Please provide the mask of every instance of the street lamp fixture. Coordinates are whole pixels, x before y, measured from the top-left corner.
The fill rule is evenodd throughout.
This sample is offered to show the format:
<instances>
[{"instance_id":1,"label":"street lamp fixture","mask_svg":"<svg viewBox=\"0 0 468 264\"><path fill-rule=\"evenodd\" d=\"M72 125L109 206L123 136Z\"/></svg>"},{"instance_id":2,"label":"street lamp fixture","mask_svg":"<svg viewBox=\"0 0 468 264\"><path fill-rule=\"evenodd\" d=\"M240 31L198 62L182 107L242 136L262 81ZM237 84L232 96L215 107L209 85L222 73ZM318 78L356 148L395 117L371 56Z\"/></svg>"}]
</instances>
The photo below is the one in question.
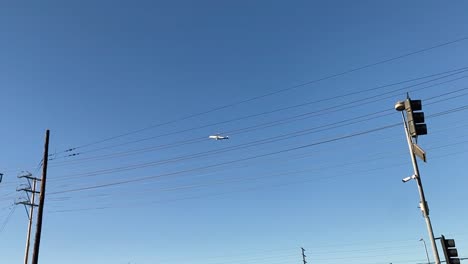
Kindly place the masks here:
<instances>
[{"instance_id":1,"label":"street lamp fixture","mask_svg":"<svg viewBox=\"0 0 468 264\"><path fill-rule=\"evenodd\" d=\"M419 241L422 241L424 245L426 255L427 259L427 263L430 264L430 261L428 253L426 244L424 239L422 238L421 237Z\"/></svg>"}]
</instances>

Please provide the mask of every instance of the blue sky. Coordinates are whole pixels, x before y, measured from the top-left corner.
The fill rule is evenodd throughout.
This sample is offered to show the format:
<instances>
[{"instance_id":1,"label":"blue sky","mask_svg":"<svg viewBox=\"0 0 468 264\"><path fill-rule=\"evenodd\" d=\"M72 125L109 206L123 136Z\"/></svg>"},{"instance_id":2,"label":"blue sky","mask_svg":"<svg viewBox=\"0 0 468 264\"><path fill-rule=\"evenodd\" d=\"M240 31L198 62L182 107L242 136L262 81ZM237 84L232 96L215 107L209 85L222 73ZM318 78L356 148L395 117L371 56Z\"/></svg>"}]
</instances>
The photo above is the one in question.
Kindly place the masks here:
<instances>
[{"instance_id":1,"label":"blue sky","mask_svg":"<svg viewBox=\"0 0 468 264\"><path fill-rule=\"evenodd\" d=\"M424 247L418 240L422 237L428 242L424 221L418 208L418 193L414 182L403 184L401 180L412 172L402 125L343 139L336 139L401 122L401 116L392 110L394 103L405 98L407 91L414 98L423 99L429 133L418 141L428 154L428 164L419 164L436 234L455 238L461 255L467 257L468 247L466 178L467 111L452 111L468 104L466 71L455 71L466 67L468 41L466 3L461 1L328 1L324 3L308 1L138 1L20 2L0 4L0 88L2 103L0 169L5 175L0 187L0 224L6 226L0 233L0 252L2 263L17 263L23 259L27 219L23 208L11 206L20 194L14 191L22 182L15 177L24 169L40 177L37 166L42 156L45 129L51 129L49 173L40 260L48 264L69 263L167 264L302 263L300 247L306 248L309 263L419 263L425 261ZM307 85L303 84L455 40L460 41ZM217 133L229 135L228 141L211 141L208 136ZM72 153L63 151L76 147Z\"/></svg>"}]
</instances>

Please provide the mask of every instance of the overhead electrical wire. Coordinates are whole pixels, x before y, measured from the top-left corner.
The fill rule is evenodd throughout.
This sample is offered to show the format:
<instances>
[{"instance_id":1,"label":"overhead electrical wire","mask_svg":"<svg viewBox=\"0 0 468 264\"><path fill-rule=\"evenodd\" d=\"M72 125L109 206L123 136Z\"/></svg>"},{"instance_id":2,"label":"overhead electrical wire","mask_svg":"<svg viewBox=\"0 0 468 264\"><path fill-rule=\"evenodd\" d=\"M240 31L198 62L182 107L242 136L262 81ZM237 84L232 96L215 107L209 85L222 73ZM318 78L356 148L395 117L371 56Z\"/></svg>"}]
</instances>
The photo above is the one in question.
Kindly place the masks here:
<instances>
[{"instance_id":1,"label":"overhead electrical wire","mask_svg":"<svg viewBox=\"0 0 468 264\"><path fill-rule=\"evenodd\" d=\"M232 135L253 131L260 129L306 119L309 118L353 108L355 104L363 105L373 103L377 101L394 97L392 96L384 97L374 101L373 99L402 90L409 88L409 87L405 87L376 95L351 101L347 103L336 105L323 109L317 110L283 118L279 120L272 121L248 127L222 132ZM154 146L116 153L97 156L74 159L66 161L58 162L53 163L52 167L62 164L75 163L78 161L82 161L98 159L99 160L109 158L126 156L127 155L143 153L158 150L206 141L206 136L198 137L192 139L180 141ZM459 80L467 76L463 76L458 78L440 83L435 84L417 89L411 90L412 91L417 91ZM421 84L416 84L410 87L418 86L426 83L419 83ZM369 100L368 103L364 101Z\"/></svg>"},{"instance_id":2,"label":"overhead electrical wire","mask_svg":"<svg viewBox=\"0 0 468 264\"><path fill-rule=\"evenodd\" d=\"M147 190L139 190L138 195L143 195L148 192L155 193L185 190L210 186L215 185L231 183L248 182L269 178L275 178L279 176L288 176L326 170L340 168L370 162L368 161L373 161L385 159L389 157L394 157L396 153L381 152L387 155L376 158L374 153L372 159L367 159L339 164L336 164L309 169L292 171L288 171L255 177L239 177L219 180L208 182L180 186L180 185L164 188L160 188L156 189L152 188ZM450 147L452 146L466 144L468 141L464 140L453 143L436 146L427 148L426 150L432 150ZM87 199L92 199L98 197L108 197L113 195L110 192L102 194L86 195L86 197L81 197L80 200ZM129 197L135 192L127 193L123 193L119 190L118 195L124 195L125 197ZM402 163L392 164L392 168L408 164L410 162L404 162ZM354 171L347 174L343 174L340 176L351 175L364 172L362 171ZM313 178L316 179L324 179L335 178L335 175L330 177L325 177ZM458 154L460 152L450 153L449 155ZM439 156L439 158L449 156L447 155ZM67 201L72 197L68 197L64 200ZM438 159L437 156L430 159Z\"/></svg>"},{"instance_id":3,"label":"overhead electrical wire","mask_svg":"<svg viewBox=\"0 0 468 264\"><path fill-rule=\"evenodd\" d=\"M425 49L415 52L416 53L422 52L427 50L443 46L451 44L457 42L466 40L466 38L462 38L462 39L457 40L450 42L449 42L439 45ZM384 60L386 61L378 62L377 64L383 63L389 60ZM364 68L372 66L370 65L366 65L368 66L363 66ZM393 59L389 59L392 60L397 59L401 57L400 55L399 57ZM350 71L353 71L358 70L359 68L355 69ZM408 54L406 55L401 55L404 56L410 55ZM410 54L414 54L415 53L410 53ZM311 82L316 82L314 81L313 81ZM305 84L304 84L302 85L307 85ZM344 95L342 96L347 96L345 95ZM362 68L361 66L360 68ZM460 70L459 68L458 70ZM328 78L327 76L326 78ZM320 81L319 79L318 81ZM288 87L287 89L289 89ZM284 88L283 90L285 90Z\"/></svg>"},{"instance_id":4,"label":"overhead electrical wire","mask_svg":"<svg viewBox=\"0 0 468 264\"><path fill-rule=\"evenodd\" d=\"M312 132L316 131L317 132L324 131L324 129L318 130L319 128L323 128L328 127L335 128L344 126L364 121L366 120L361 120L353 122L348 122L353 120L357 120L364 117L368 117L380 113L393 111L389 109L389 110L380 111L373 113L360 116L321 126L310 129L303 130L288 134L277 136L272 138L255 141L233 147L215 150L215 152L211 151L211 155L231 150L235 150L244 147L249 147L249 144L263 144L273 142L275 141L272 139L283 140L286 136L306 134L307 131ZM76 175L78 176L85 176L87 175L92 176L106 173L110 173L118 171L120 169L126 170L127 169L132 169L141 167L150 166L161 164L169 162L173 162L199 157L206 155L210 155L210 151L203 153L198 153L186 156L178 157L167 160L152 162L145 164L139 164L135 166L129 166L126 168L119 168L110 170L98 171L91 173L86 173ZM467 89L468 88L464 88L453 91L451 91L426 99L427 100L432 100L440 97ZM378 116L376 117L368 118L367 120L374 119L382 116ZM446 100L451 98L448 98L434 103L437 103ZM458 109L460 110L466 109L462 107ZM336 125L342 123L346 123L342 125ZM458 98L459 96L455 97L450 97L453 98ZM431 102L426 105L432 104Z\"/></svg>"},{"instance_id":5,"label":"overhead electrical wire","mask_svg":"<svg viewBox=\"0 0 468 264\"><path fill-rule=\"evenodd\" d=\"M371 117L368 116L391 111L389 108L388 110L380 111L370 114L359 116L355 118L345 120L324 125L284 134L264 139L262 139L245 143L234 146L226 147L214 150L210 150L163 160L154 161L150 162L124 166L110 169L105 169L97 171L76 174L65 176L58 178L54 178L54 182L61 178L65 179L69 179L73 177L91 176L110 173L118 171L130 170L138 168L142 168L191 159L196 158L209 156L232 151L235 150L247 148L255 146L289 139L291 137L296 137L318 132L326 131L332 128L337 128L370 120L393 114L393 113ZM349 122L356 119L362 119L364 120Z\"/></svg>"},{"instance_id":6,"label":"overhead electrical wire","mask_svg":"<svg viewBox=\"0 0 468 264\"><path fill-rule=\"evenodd\" d=\"M348 174L342 174L338 175L333 175L331 176L298 181L265 186L264 184L249 188L239 190L235 190L227 192L223 192L207 194L170 199L151 201L144 199L144 201L138 201L137 203L129 204L125 204L119 203L119 206L107 205L96 207L80 208L76 209L54 210L48 212L52 213L62 213L77 212L99 210L103 210L119 208L127 208L144 207L150 205L188 200L212 197L217 197L229 194L244 192L256 191L260 189L268 188L281 187L298 184L303 184L306 182L311 182L315 180L331 179L339 176L343 176ZM382 168L369 169L366 171L359 171L360 176L364 172L373 173L376 171L380 171L388 167L380 167ZM451 153L447 155L436 157L434 158L438 159L455 155L468 152L466 151L455 153ZM400 164L398 165L401 166L408 163ZM349 173L350 176L354 173ZM396 165L392 165L393 168Z\"/></svg>"},{"instance_id":7,"label":"overhead electrical wire","mask_svg":"<svg viewBox=\"0 0 468 264\"><path fill-rule=\"evenodd\" d=\"M293 156L289 156L288 160L291 160L292 158L296 158L298 159L310 156L310 154L305 154L307 155L302 154L300 155L295 157ZM432 134L438 133L448 129L448 128L444 129L440 129L432 132ZM463 127L467 125L468 124L463 124L455 127L451 127L451 129L454 129ZM240 167L245 168L246 166L247 165L243 165L241 166L237 166L235 167ZM234 167L230 167L231 170ZM276 161L275 164L279 162L277 161ZM395 138L395 136L391 137L394 138ZM370 161L368 160L363 160L366 161ZM212 172L208 173L211 174ZM206 175L206 174L207 173L203 174ZM383 139L378 139L381 140ZM429 149L431 149L430 147ZM376 153L375 155L377 155ZM62 187L64 187L63 185Z\"/></svg>"},{"instance_id":8,"label":"overhead electrical wire","mask_svg":"<svg viewBox=\"0 0 468 264\"><path fill-rule=\"evenodd\" d=\"M80 145L63 150L61 153L68 152L78 149L102 143L133 134L135 134L150 129L178 122L192 118L204 115L224 109L256 100L305 86L342 76L375 66L398 60L403 58L422 53L435 49L447 46L467 40L468 40L468 37L463 37L458 39L453 40L414 51L396 56L388 59L384 59L376 62L353 68L334 74L333 74L296 85L263 94L232 103L217 107L211 109L168 121L143 128L124 133L99 140L85 144Z\"/></svg>"},{"instance_id":9,"label":"overhead electrical wire","mask_svg":"<svg viewBox=\"0 0 468 264\"><path fill-rule=\"evenodd\" d=\"M452 144L444 145L436 147L437 148L440 148L453 145L453 142ZM344 166L346 166L356 164L356 162L348 164L341 164ZM291 173L296 173L307 172L305 171L300 171L296 172L288 172ZM371 160L378 160L383 158L385 157L381 157L379 158L375 158ZM364 160L360 162L358 163L367 162L370 160ZM465 143L467 143L462 141L457 144ZM428 150L435 149L435 148L428 148ZM335 165L331 167L337 167L335 163ZM188 186L183 186L185 187L181 187L181 188L185 188ZM340 164L339 168L340 167L342 167ZM314 169L311 171L315 170L317 169ZM238 179L234 180L237 181L237 180ZM196 185L195 187L197 187Z\"/></svg>"},{"instance_id":10,"label":"overhead electrical wire","mask_svg":"<svg viewBox=\"0 0 468 264\"><path fill-rule=\"evenodd\" d=\"M381 171L389 168L393 168L399 166L407 165L408 162L393 164L389 167L386 166L347 173L343 173L327 176L322 176L317 178L313 178L305 180L296 181L265 186L264 184L252 187L239 190L234 190L226 192L222 192L216 193L199 195L170 199L162 200L150 201L146 198L142 201L135 203L123 204L119 202L118 206L114 206L110 205L84 208L73 209L55 210L50 211L50 213L57 213L78 212L85 211L102 210L120 208L129 208L142 207L156 204L188 200L204 198L211 197L216 197L228 194L243 192L247 192L254 191L267 187L271 188L277 187L281 187L298 184L303 184L306 182L312 182L316 181L336 178L341 176L354 175L357 173L360 175L363 175L363 173L373 173L376 171ZM434 157L431 159L436 160L455 155L467 153L466 149L464 151L458 151L460 152L451 153ZM126 199L127 203L131 200Z\"/></svg>"},{"instance_id":11,"label":"overhead electrical wire","mask_svg":"<svg viewBox=\"0 0 468 264\"><path fill-rule=\"evenodd\" d=\"M255 252L243 252L240 254L222 254L215 255L211 254L207 257L203 257L204 261L208 260L223 259L237 257L243 258L250 257L255 257L258 255L262 255L266 253L268 253L269 257L272 253L277 253L284 254L280 252L289 252L291 251L297 253L297 247L293 247L289 248L285 248L271 249L267 250L263 249L256 250ZM193 257L192 257L185 255L183 256L176 256L176 257L169 259L172 261L177 260L181 261L186 260L193 260ZM170 260L168 259L159 259L160 264L161 263L167 262Z\"/></svg>"},{"instance_id":12,"label":"overhead electrical wire","mask_svg":"<svg viewBox=\"0 0 468 264\"><path fill-rule=\"evenodd\" d=\"M249 160L275 155L296 150L333 142L345 139L363 135L379 131L398 126L401 123L397 123L389 125L376 128L358 132L325 140L290 148L268 153L252 156L235 160L228 161L200 167L179 171L144 177L137 178L125 180L117 181L109 183L100 184L84 187L65 190L58 191L49 193L49 195L53 195L57 194L90 190L97 189L125 184L150 180L163 177L172 176L185 173L197 171L204 169L217 167ZM428 116L428 118L445 115L448 114L468 109L468 105L464 106L442 112L438 113Z\"/></svg>"},{"instance_id":13,"label":"overhead electrical wire","mask_svg":"<svg viewBox=\"0 0 468 264\"><path fill-rule=\"evenodd\" d=\"M354 133L325 140L312 143L295 147L258 155L252 156L245 158L214 164L202 167L194 168L186 170L162 174L153 176L149 176L126 180L113 182L113 183L101 184L80 188L58 191L49 194L55 194L71 192L101 188L136 182L144 181L162 177L167 176L175 175L183 173L196 171L207 168L218 167L229 164L236 163L244 161L278 154L319 145L337 141L367 134L386 129L400 125L400 123L395 123L397 124L393 124ZM438 113L428 116L428 118L440 116L468 109L468 105L459 107Z\"/></svg>"},{"instance_id":14,"label":"overhead electrical wire","mask_svg":"<svg viewBox=\"0 0 468 264\"><path fill-rule=\"evenodd\" d=\"M280 135L264 139L249 142L230 147L226 147L214 150L210 150L173 158L131 165L123 166L116 168L106 169L90 172L75 174L61 177L62 179L79 178L86 176L92 176L112 173L120 171L132 170L135 169L149 167L191 159L213 155L251 147L261 144L265 144L289 139L291 137L303 136L311 133L315 133L350 125L374 119L393 114L393 109L387 109L343 120L327 124ZM431 100L448 94L452 94L453 90L433 98ZM61 178L55 178L55 182ZM463 90L462 88L457 91Z\"/></svg>"},{"instance_id":15,"label":"overhead electrical wire","mask_svg":"<svg viewBox=\"0 0 468 264\"><path fill-rule=\"evenodd\" d=\"M152 193L167 192L184 190L193 189L210 186L231 183L235 183L250 182L263 179L269 178L269 179L278 177L279 176L288 176L319 171L322 169L327 169L341 167L348 165L354 165L358 163L366 162L367 160L359 162L354 162L350 164L343 164L331 166L325 166L318 168L309 169L296 171L288 171L279 173L275 173L262 176L254 177L239 177L224 179L208 182L186 185L179 185L170 187L144 190L139 190L138 195L148 193ZM114 193L101 193L99 194L89 194L84 197L80 197L80 200L85 199L92 199L98 197L109 197ZM130 193L131 192L125 193L119 192L118 195L127 195L134 194L134 192ZM374 160L381 159L383 158L371 159ZM67 200L71 199L71 197L67 197ZM135 197L135 195L132 196Z\"/></svg>"},{"instance_id":16,"label":"overhead electrical wire","mask_svg":"<svg viewBox=\"0 0 468 264\"><path fill-rule=\"evenodd\" d=\"M293 156L289 156L288 160L295 159L300 159L308 157L312 155L313 154L307 153ZM431 130L431 134L433 134L448 130L450 128L445 128L446 129ZM458 124L460 125L453 127L453 125L450 129L458 129L462 127L464 127L468 124ZM368 159L363 160L357 163L359 163L365 162L382 159L383 158L375 158L370 160ZM247 168L245 167L250 165L240 165L233 167L231 165L230 169L237 168ZM280 163L284 161L283 159L279 159L278 161L274 161L275 164ZM435 149L437 148L430 147L426 149L428 150ZM334 167L341 167L341 165L336 165L335 163ZM378 155L380 153L377 153L372 156ZM392 136L391 138L396 138L396 136ZM208 174L212 174L216 172L211 172ZM59 188L66 187L67 186L63 186ZM313 153L314 156L317 153ZM204 175L208 175L205 172ZM460 142L458 143L464 143L462 142L464 141ZM382 140L384 139L380 139L378 140ZM454 144L449 144L452 145ZM436 147L439 148L441 147ZM396 154L391 154L394 155Z\"/></svg>"},{"instance_id":17,"label":"overhead electrical wire","mask_svg":"<svg viewBox=\"0 0 468 264\"><path fill-rule=\"evenodd\" d=\"M161 164L178 161L210 155L218 154L243 148L248 147L256 146L260 144L263 144L285 140L293 136L300 136L312 133L320 132L325 131L336 128L358 123L378 118L389 115L390 114L381 115L370 118L365 119L352 122L348 122L357 119L361 119L370 115L374 115L379 114L383 112L390 112L387 110L383 111L379 111L374 113L361 116L324 125L284 134L245 143L239 144L240 145L226 147L214 150L210 150L193 154L191 154L181 157L153 162L145 163L148 165ZM346 123L341 125L336 125L336 124ZM144 166L146 164L139 164ZM126 153L119 153L122 154L128 154ZM83 173L78 175L84 175Z\"/></svg>"},{"instance_id":18,"label":"overhead electrical wire","mask_svg":"<svg viewBox=\"0 0 468 264\"><path fill-rule=\"evenodd\" d=\"M404 156L403 154L399 155L398 153L386 153L387 155L379 157L375 157L368 159L361 160L353 162L316 167L310 169L269 174L267 176L251 177L239 177L219 180L185 185L178 185L169 187L153 189L155 188L144 190L146 189L139 189L138 196L147 192L154 193L176 191L200 188L216 185L230 183L236 183L249 182L259 180L266 178L278 177L295 175L299 175L316 171L320 171L339 168L343 168L372 161L375 161L385 159L391 156L393 157L398 156ZM81 197L80 200L86 199L109 197L116 193L107 192L94 194L88 194L84 197ZM450 147L457 145L468 144L468 140L449 144L441 145L434 147L426 148L426 150L432 150ZM126 194L119 190L118 195L131 196L134 192ZM393 164L391 168L407 164L408 162ZM68 196L69 197L61 197L60 199L68 200L72 198ZM449 154L454 155L460 154L459 152ZM444 155L440 157L450 156L448 155ZM434 159L432 156L430 160Z\"/></svg>"},{"instance_id":19,"label":"overhead electrical wire","mask_svg":"<svg viewBox=\"0 0 468 264\"><path fill-rule=\"evenodd\" d=\"M295 105L258 113L223 121L186 129L161 134L154 136L144 138L116 144L97 148L85 151L76 152L71 154L67 154L57 157L50 157L53 159L68 157L72 157L86 153L98 151L141 142L166 136L178 134L212 126L229 123L255 117L291 109L304 106L337 99L377 90L384 88L403 84L425 79L442 75L446 75L437 78L403 88L397 90L403 90L410 87L414 87L460 74L468 71L468 67L462 67L456 69L437 73L425 76L383 85L362 90L326 98L307 102ZM452 81L461 79L465 77L458 78ZM199 140L202 138L196 138Z\"/></svg>"},{"instance_id":20,"label":"overhead electrical wire","mask_svg":"<svg viewBox=\"0 0 468 264\"><path fill-rule=\"evenodd\" d=\"M381 96L394 93L398 91L405 90L410 87L414 87L423 84L422 83L402 88L372 96L333 106L323 109L304 113L290 117L285 118L261 124L247 128L243 128L224 132L223 133L235 134L241 132L250 131L256 128L264 128L274 126L280 124L288 123L294 121L303 120L312 117L320 116L345 110L354 108L358 105L360 106L373 103L394 97L396 95L392 95L376 99ZM451 80L412 90L407 90L410 92L418 91L430 88L465 78L467 76L463 76L458 78ZM464 88L461 90L466 90L468 88ZM368 100L368 102L364 102Z\"/></svg>"},{"instance_id":21,"label":"overhead electrical wire","mask_svg":"<svg viewBox=\"0 0 468 264\"><path fill-rule=\"evenodd\" d=\"M388 125L377 128L359 132L351 134L309 144L303 145L297 147L285 149L269 153L252 156L245 158L210 165L202 167L195 168L182 171L168 173L152 176L150 176L132 179L114 182L112 183L102 184L86 187L81 188L58 191L49 193L49 195L87 190L119 185L136 182L149 180L166 176L176 175L178 174L196 171L203 169L215 167L219 167L225 165L244 161L269 156L301 149L332 142L349 138L371 133L374 132L379 131L399 125L399 123L396 124Z\"/></svg>"},{"instance_id":22,"label":"overhead electrical wire","mask_svg":"<svg viewBox=\"0 0 468 264\"><path fill-rule=\"evenodd\" d=\"M16 209L16 206L14 205L12 205L10 211L5 220L0 227L0 233L2 233L7 225Z\"/></svg>"},{"instance_id":23,"label":"overhead electrical wire","mask_svg":"<svg viewBox=\"0 0 468 264\"><path fill-rule=\"evenodd\" d=\"M401 246L402 242L409 242L406 240L392 242L399 242L400 246L392 246L376 248L373 248L374 245L367 246L363 249L345 250L336 250L340 248L340 245L329 246L333 248L332 251L320 250L321 253L328 254L350 253L355 252L372 252L384 250L390 250L397 249L410 248L417 244L412 242L411 245L405 245ZM297 253L298 249L295 247L288 249L263 250L261 250L248 254L244 252L240 254L224 254L222 255L203 257L203 263L210 263L206 260L225 259L227 258L239 260L241 262L240 258L247 256L254 256L267 253L272 253L290 251ZM190 256L181 256L169 259L160 259L159 261L162 263L177 260L177 261L194 260L194 258ZM313 253L307 253L312 256L316 254ZM414 238L410 241L414 242Z\"/></svg>"},{"instance_id":24,"label":"overhead electrical wire","mask_svg":"<svg viewBox=\"0 0 468 264\"><path fill-rule=\"evenodd\" d=\"M327 248L333 248L333 251L321 250L319 251L328 254L334 254L354 252L373 252L381 250L389 250L403 248L411 248L416 245L413 238L406 240L400 240L390 241L394 245L396 241L400 245L404 244L408 244L408 240L414 242L408 245L400 246L392 246L381 248L373 248L375 241L370 246L369 243L370 242L360 243L365 245L365 249L347 250L336 250L344 247L342 244L336 244L328 246ZM287 249L263 250L256 250L254 253L246 254L243 252L240 254L226 254L214 256L211 255L203 258L200 262L207 263L211 263L210 259L211 260L216 261L216 259L221 259L225 260L226 258L231 259L238 261L238 263L242 263L242 258L247 258L250 256L255 257L258 255L268 253L273 253L289 251L297 252L298 251L297 247L293 247L295 248ZM177 261L182 261L189 260L194 261L194 257L185 255L181 257L180 256L172 257L169 259L159 259L158 262L163 263ZM311 256L317 255L314 253L307 254ZM400 243L405 241L406 243ZM354 246L357 244L351 244ZM315 245L313 248L317 248ZM268 254L269 257L272 254Z\"/></svg>"},{"instance_id":25,"label":"overhead electrical wire","mask_svg":"<svg viewBox=\"0 0 468 264\"><path fill-rule=\"evenodd\" d=\"M237 260L219 261L214 262L220 264L237 263L249 263L253 262L258 263L258 261L265 260L270 260L268 263L272 263L270 259L274 259L276 260L281 259L287 257L292 257L297 256L297 253L292 253L286 254L282 253L284 254L278 254L266 256L258 257L260 256L248 258L245 258L241 260ZM204 262L204 264L208 264L213 262ZM161 262L159 263L163 263L165 262Z\"/></svg>"},{"instance_id":26,"label":"overhead electrical wire","mask_svg":"<svg viewBox=\"0 0 468 264\"><path fill-rule=\"evenodd\" d=\"M432 97L428 99L432 99L440 96L435 96L437 97ZM458 79L465 78L463 77L459 77L461 78L456 78ZM451 92L448 93L450 93L457 92L455 91ZM456 90L459 91L464 89L458 89L460 90ZM462 111L464 108L461 108ZM447 93L446 93L444 94L449 94Z\"/></svg>"},{"instance_id":27,"label":"overhead electrical wire","mask_svg":"<svg viewBox=\"0 0 468 264\"><path fill-rule=\"evenodd\" d=\"M174 145L170 144L166 144L150 148L140 149L142 150L136 150L137 153L149 149L148 151L160 149L170 147L178 146L193 143L205 141L205 137L200 137L195 139L176 142ZM439 75L444 74L448 72L456 72L447 76L443 76L443 77L416 84L408 87L418 86L426 83L444 78L466 71L461 68L463 70L459 73L460 69L445 72L431 75L429 76ZM446 83L455 81L467 77L463 76L455 79L443 82L435 85L438 85ZM245 131L249 131L247 130L251 128L245 128L236 130L229 132L235 133L236 131L240 132ZM335 106L324 110L321 111L329 111L339 106ZM427 86L422 88L413 90L413 91L428 88ZM307 113L306 114L315 113L316 112L321 112L320 111L315 111ZM118 156L121 154L112 154L108 156L114 155ZM366 99L375 98L376 96L366 98ZM405 88L400 88L398 90L407 89ZM290 118L289 117L290 121L295 121ZM303 117L304 114L298 115ZM264 125L256 125L259 127ZM416 79L421 79L420 77ZM408 81L403 81L403 83ZM388 86L387 84L383 86ZM365 100L364 98L360 100ZM358 100L353 102L360 101ZM387 92L387 94L391 92ZM298 116L293 117L294 118ZM431 87L433 86L428 86ZM342 108L345 109L347 108Z\"/></svg>"}]
</instances>

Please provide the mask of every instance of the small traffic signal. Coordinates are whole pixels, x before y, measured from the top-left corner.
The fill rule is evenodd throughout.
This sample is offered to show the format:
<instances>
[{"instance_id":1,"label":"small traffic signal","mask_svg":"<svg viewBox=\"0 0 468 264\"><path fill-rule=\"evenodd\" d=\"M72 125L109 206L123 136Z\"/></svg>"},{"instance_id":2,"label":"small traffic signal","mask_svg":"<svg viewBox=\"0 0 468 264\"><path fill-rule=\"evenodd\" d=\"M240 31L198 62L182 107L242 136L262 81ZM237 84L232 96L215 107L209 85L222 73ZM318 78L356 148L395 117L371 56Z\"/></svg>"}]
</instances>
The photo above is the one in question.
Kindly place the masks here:
<instances>
[{"instance_id":1,"label":"small traffic signal","mask_svg":"<svg viewBox=\"0 0 468 264\"><path fill-rule=\"evenodd\" d=\"M427 133L427 127L425 123L424 125L425 120L423 112L413 112L416 111L421 111L422 109L422 104L421 100L412 100L408 98L404 101L405 109L407 112L407 121L409 130L409 134L413 137L417 137L419 135L426 135Z\"/></svg>"},{"instance_id":2,"label":"small traffic signal","mask_svg":"<svg viewBox=\"0 0 468 264\"><path fill-rule=\"evenodd\" d=\"M446 260L446 263L449 264L460 264L460 260L458 257L458 253L456 248L455 247L455 243L454 239L446 239L442 234L440 239L442 246Z\"/></svg>"}]
</instances>

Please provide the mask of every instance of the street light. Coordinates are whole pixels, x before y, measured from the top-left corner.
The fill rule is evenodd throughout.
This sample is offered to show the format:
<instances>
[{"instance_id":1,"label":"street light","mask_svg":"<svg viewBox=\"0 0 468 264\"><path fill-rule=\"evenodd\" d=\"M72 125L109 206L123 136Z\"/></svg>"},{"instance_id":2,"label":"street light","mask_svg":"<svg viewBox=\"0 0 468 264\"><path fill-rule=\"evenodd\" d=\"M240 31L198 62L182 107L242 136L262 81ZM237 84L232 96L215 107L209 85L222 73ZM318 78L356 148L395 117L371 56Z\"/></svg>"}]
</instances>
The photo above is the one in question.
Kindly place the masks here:
<instances>
[{"instance_id":1,"label":"street light","mask_svg":"<svg viewBox=\"0 0 468 264\"><path fill-rule=\"evenodd\" d=\"M408 97L405 101L398 101L395 105L395 110L402 113L403 123L413 167L414 172L412 176L404 178L402 182L407 182L412 179L416 180L420 198L420 208L426 223L429 238L431 242L432 250L434 256L435 264L440 264L440 260L429 215L429 208L425 197L416 157L417 156L425 162L426 158L425 152L416 144L416 142L418 135L423 135L427 134L427 129L425 124L423 124L424 120L424 114L421 112L413 112L422 110L422 104L421 100L412 100ZM404 112L407 112L408 122L406 120Z\"/></svg>"},{"instance_id":2,"label":"street light","mask_svg":"<svg viewBox=\"0 0 468 264\"><path fill-rule=\"evenodd\" d=\"M428 253L426 244L424 239L422 238L421 237L419 241L422 241L424 245L426 255L427 259L427 263L430 264L430 261Z\"/></svg>"}]
</instances>

